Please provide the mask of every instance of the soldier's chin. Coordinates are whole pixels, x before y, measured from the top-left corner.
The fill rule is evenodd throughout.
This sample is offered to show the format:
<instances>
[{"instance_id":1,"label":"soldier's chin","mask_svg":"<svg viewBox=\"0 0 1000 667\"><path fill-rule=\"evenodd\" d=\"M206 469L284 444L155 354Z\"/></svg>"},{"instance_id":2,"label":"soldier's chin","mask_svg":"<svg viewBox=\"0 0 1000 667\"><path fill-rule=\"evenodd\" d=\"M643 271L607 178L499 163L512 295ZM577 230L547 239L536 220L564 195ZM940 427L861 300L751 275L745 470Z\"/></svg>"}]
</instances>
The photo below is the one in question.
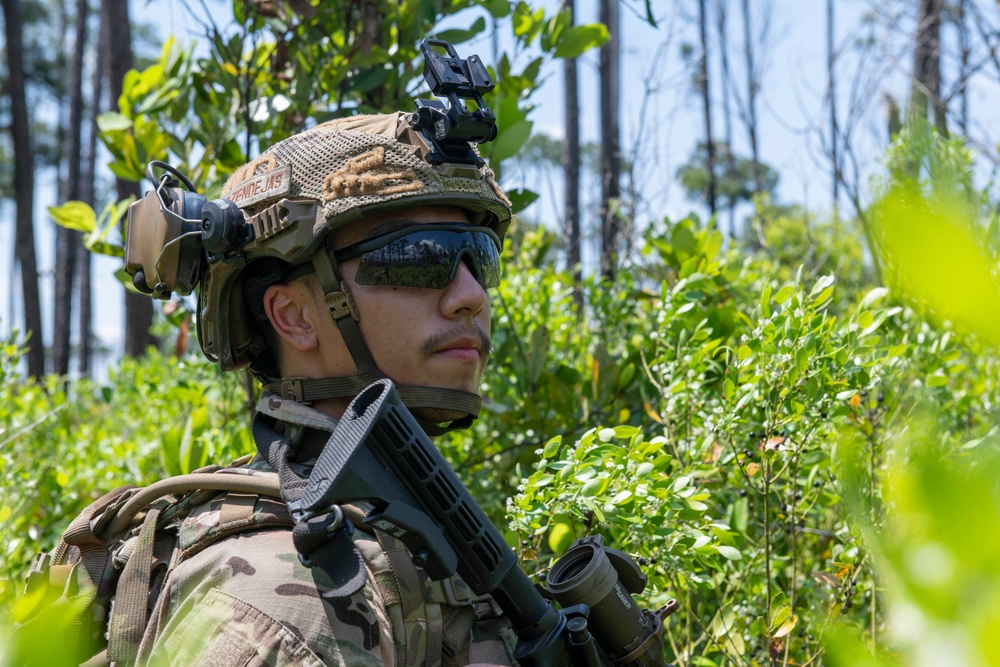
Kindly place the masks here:
<instances>
[{"instance_id":1,"label":"soldier's chin","mask_svg":"<svg viewBox=\"0 0 1000 667\"><path fill-rule=\"evenodd\" d=\"M417 417L426 421L442 424L454 421L466 417L467 413L457 410L451 410L440 408L432 408L425 407L412 409L411 412Z\"/></svg>"}]
</instances>

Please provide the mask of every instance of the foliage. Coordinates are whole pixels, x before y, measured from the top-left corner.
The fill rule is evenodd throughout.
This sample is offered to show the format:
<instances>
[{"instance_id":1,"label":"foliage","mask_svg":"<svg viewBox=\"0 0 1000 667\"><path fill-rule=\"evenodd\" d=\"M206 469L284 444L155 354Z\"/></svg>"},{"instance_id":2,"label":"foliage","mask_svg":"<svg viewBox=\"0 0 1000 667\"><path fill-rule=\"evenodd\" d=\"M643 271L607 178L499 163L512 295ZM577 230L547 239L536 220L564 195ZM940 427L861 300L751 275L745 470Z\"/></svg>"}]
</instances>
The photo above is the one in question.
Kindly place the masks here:
<instances>
[{"instance_id":1,"label":"foliage","mask_svg":"<svg viewBox=\"0 0 1000 667\"><path fill-rule=\"evenodd\" d=\"M920 459L915 445L895 446L897 434L921 428L908 422L914 395L945 417L933 429L937 455L963 480L960 462L990 447L999 399L1000 364L981 344L929 322L879 288L837 296L840 286L828 275L809 279L761 255L753 258L725 245L718 230L689 218L650 229L644 261L622 274L618 283L588 282L586 311L575 309L569 277L554 269L554 237L542 227L514 229L505 280L494 296L494 357L484 385L487 401L471 436L456 434L437 441L494 519L505 524L527 571L542 574L575 538L596 532L638 558L651 581L642 601L651 607L677 596L683 609L668 625L669 654L680 664L785 664L842 655L860 661L865 648L851 634L856 627L885 647L889 602L900 599L884 563L910 563L893 541L927 527L904 514L895 489ZM222 376L204 362L158 356L123 363L104 388L78 380L66 389L54 380L44 385L27 382L16 372L17 344L6 345L1 370L3 483L4 605L8 609L31 553L52 543L65 521L102 490L193 468L209 460L224 462L248 450L245 397L238 377ZM929 511L915 490L909 502L915 517ZM987 577L989 560L976 571Z\"/></svg>"},{"instance_id":2,"label":"foliage","mask_svg":"<svg viewBox=\"0 0 1000 667\"><path fill-rule=\"evenodd\" d=\"M866 257L845 222L815 222L807 212L758 199L757 214L765 243L755 254L725 244L719 230L694 218L661 221L648 229L643 256L611 282L595 278L584 283L585 307L576 306L571 275L556 269L557 238L543 227L516 224L509 236L506 277L492 298L494 355L484 383L485 407L471 433L443 436L438 444L539 581L575 538L598 532L637 558L650 580L642 602L651 607L677 596L682 610L667 626L668 655L679 665L912 664L922 661L983 665L1000 663L992 630L997 624L997 410L1000 405L995 244L979 219L984 196L973 187L968 154L960 143L917 128L900 133L890 149L879 202L859 220L878 254ZM333 3L348 21L333 25L322 2L318 17L289 13L240 15L237 34L213 36L213 56L200 61L168 44L157 64L128 78L120 112L101 121L118 170L136 179L152 156L191 159L185 168L211 193L251 149L254 137L267 141L337 114L394 106L414 91L415 37L443 16L420 2L369 3L389 31L409 35L393 54L356 3ZM141 483L249 452L246 394L238 376L224 376L191 355L124 361L103 387L89 382L28 381L18 373L19 339L0 347L0 543L6 551L0 570L0 620L24 613L11 605L31 554L52 545L62 527L91 499L122 482ZM456 2L442 4L445 14L469 10L470 29L447 36L457 42L485 29L482 12L509 18L517 46L495 65L502 83L491 100L508 139L488 148L495 165L518 152L530 132L530 97L542 64L537 56L515 67L530 45L559 56L602 40L599 29L571 30L560 14L548 16L524 3ZM51 214L103 241L105 228L92 212L65 205ZM885 267L888 287L871 283L866 261ZM552 156L552 144L537 143L538 162Z\"/></svg>"},{"instance_id":3,"label":"foliage","mask_svg":"<svg viewBox=\"0 0 1000 667\"><path fill-rule=\"evenodd\" d=\"M755 164L753 160L734 154L729 145L724 142L714 142L714 174L715 194L719 201L735 203L751 200L755 194L771 194L777 186L779 176L773 168L763 163ZM699 142L688 162L677 170L677 176L688 197L693 200L707 200L711 180L713 175L708 168L708 145L704 142ZM759 191L755 183L758 178L754 171L759 171L760 186Z\"/></svg>"},{"instance_id":4,"label":"foliage","mask_svg":"<svg viewBox=\"0 0 1000 667\"><path fill-rule=\"evenodd\" d=\"M52 547L69 519L102 494L123 484L147 484L167 474L182 474L212 462L226 462L253 450L246 402L239 376L222 375L218 368L192 355L181 360L153 353L140 360L124 359L102 387L83 379L66 386L60 378L50 377L43 384L28 380L18 373L19 341L6 341L0 350L0 468L4 472L0 486L0 540L4 555L0 563L0 609L6 609L20 589L24 570L35 552Z\"/></svg>"},{"instance_id":5,"label":"foliage","mask_svg":"<svg viewBox=\"0 0 1000 667\"><path fill-rule=\"evenodd\" d=\"M834 275L842 289L835 293L835 298L851 296L872 283L873 278L858 237L857 225L853 221L836 218L819 219L797 205L779 205L769 197L759 197L754 200L756 210L754 216L760 227L764 241L760 250L773 264L777 272L775 277L782 282L790 280L800 271L805 279L812 280L821 275ZM851 304L834 302L835 312L842 312Z\"/></svg>"},{"instance_id":6,"label":"foliage","mask_svg":"<svg viewBox=\"0 0 1000 667\"><path fill-rule=\"evenodd\" d=\"M490 68L498 86L485 98L496 117L500 138L479 148L500 176L502 161L516 154L531 133L531 97L541 83L539 73L546 57L571 58L608 40L607 30L600 24L571 26L566 10L549 15L522 2L514 4L489 0L452 0L442 3L382 0L362 5L344 0L311 6L294 3L276 8L268 3L235 3L237 30L225 35L214 23L207 27L210 57L200 58L168 41L157 63L126 75L118 112L105 114L100 118L101 139L114 157L111 167L117 176L137 182L145 176L146 163L154 159L183 164L181 170L210 196L216 196L227 176L250 157L255 143L270 145L301 129L329 119L361 113L408 111L423 82L419 46L424 37L433 35L460 44L485 31L487 21L509 17L514 48ZM439 30L437 26L444 18L475 17L468 29ZM533 54L524 66L517 64Z\"/></svg>"}]
</instances>

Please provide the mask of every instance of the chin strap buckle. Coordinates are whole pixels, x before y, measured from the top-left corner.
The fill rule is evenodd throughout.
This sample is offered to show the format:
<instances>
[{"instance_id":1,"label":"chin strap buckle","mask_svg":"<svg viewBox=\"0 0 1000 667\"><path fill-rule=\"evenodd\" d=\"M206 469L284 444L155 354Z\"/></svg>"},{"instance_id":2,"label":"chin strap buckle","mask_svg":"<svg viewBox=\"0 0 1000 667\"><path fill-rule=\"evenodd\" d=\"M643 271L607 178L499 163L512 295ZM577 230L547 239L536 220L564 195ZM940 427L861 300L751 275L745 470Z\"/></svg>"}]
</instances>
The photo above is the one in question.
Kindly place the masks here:
<instances>
[{"instance_id":1,"label":"chin strap buckle","mask_svg":"<svg viewBox=\"0 0 1000 667\"><path fill-rule=\"evenodd\" d=\"M343 284L340 291L330 292L325 295L325 302L334 320L337 321L349 316L357 321L359 318L355 305L349 292Z\"/></svg>"},{"instance_id":2,"label":"chin strap buckle","mask_svg":"<svg viewBox=\"0 0 1000 667\"><path fill-rule=\"evenodd\" d=\"M293 377L291 378L282 378L280 384L280 388L278 392L283 399L292 400L302 403L306 403L304 396L304 385L303 383L304 377Z\"/></svg>"}]
</instances>

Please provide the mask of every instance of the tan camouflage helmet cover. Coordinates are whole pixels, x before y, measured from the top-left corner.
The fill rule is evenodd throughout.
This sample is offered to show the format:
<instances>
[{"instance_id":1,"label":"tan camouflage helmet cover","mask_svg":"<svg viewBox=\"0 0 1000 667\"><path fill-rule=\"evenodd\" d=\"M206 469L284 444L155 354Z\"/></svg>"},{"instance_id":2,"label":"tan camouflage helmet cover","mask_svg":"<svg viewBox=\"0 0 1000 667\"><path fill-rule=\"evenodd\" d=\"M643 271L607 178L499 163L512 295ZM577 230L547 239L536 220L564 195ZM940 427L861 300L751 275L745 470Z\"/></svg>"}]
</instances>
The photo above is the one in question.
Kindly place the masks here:
<instances>
[{"instance_id":1,"label":"tan camouflage helmet cover","mask_svg":"<svg viewBox=\"0 0 1000 667\"><path fill-rule=\"evenodd\" d=\"M277 143L234 173L222 190L222 197L234 201L247 215L247 224L254 227L254 240L246 245L239 259L212 262L203 277L199 308L199 324L202 348L209 358L218 360L223 371L247 366L264 347L263 339L253 323L244 300L243 284L257 259L276 258L295 266L309 260L328 232L371 213L418 205L451 205L467 211L473 223L491 227L503 239L511 219L510 202L495 181L490 167L447 163L432 165L424 159L431 149L409 125L410 113L398 113L383 115L365 115L329 121Z\"/></svg>"}]
</instances>

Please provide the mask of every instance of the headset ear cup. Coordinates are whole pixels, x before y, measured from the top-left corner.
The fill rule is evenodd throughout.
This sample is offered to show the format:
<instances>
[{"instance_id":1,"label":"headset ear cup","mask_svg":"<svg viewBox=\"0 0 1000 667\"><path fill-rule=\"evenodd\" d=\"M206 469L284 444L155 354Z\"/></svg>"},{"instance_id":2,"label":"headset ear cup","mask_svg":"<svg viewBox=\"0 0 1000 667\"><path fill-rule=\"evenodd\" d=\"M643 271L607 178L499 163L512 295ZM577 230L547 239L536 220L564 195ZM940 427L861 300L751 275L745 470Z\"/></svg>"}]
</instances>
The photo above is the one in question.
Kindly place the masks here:
<instances>
[{"instance_id":1,"label":"headset ear cup","mask_svg":"<svg viewBox=\"0 0 1000 667\"><path fill-rule=\"evenodd\" d=\"M246 229L245 219L242 212L234 202L226 199L218 199L207 202L201 209L200 218L202 222L202 240L206 251L212 255L224 255L240 247L246 239L244 230Z\"/></svg>"}]
</instances>

